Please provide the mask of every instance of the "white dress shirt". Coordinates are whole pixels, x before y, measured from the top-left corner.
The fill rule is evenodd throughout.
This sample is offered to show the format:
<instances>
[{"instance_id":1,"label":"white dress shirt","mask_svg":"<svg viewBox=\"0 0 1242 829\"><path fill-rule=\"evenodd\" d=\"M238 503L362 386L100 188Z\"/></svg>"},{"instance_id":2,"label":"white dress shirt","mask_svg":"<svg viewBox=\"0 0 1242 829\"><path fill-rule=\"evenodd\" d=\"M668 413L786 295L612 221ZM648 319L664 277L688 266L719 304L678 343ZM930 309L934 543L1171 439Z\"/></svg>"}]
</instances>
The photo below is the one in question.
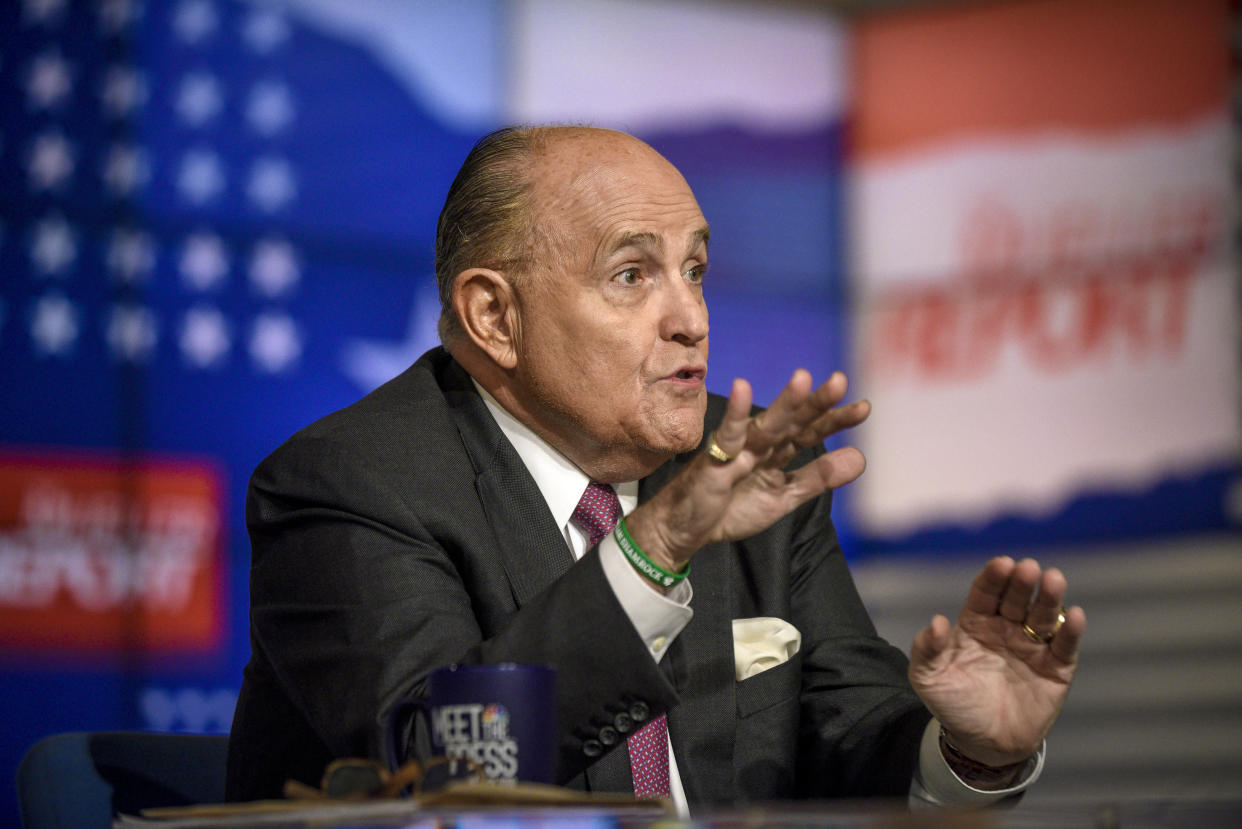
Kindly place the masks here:
<instances>
[{"instance_id":1,"label":"white dress shirt","mask_svg":"<svg viewBox=\"0 0 1242 829\"><path fill-rule=\"evenodd\" d=\"M476 380L474 384L503 433L511 443L538 486L576 561L588 551L588 535L570 518L591 479L576 466L508 412ZM689 605L693 593L688 578L663 594L650 588L645 578L631 565L610 533L599 543L600 566L625 612L657 663L694 615ZM954 774L938 747L939 723L934 717L926 728L920 749L920 760L910 791L911 806L946 805L984 805L1021 791L1033 783L1043 769L1044 748L1028 763L1016 786L1000 791L983 791L970 787ZM689 816L687 804L670 739L669 748L670 795L681 817ZM614 484L624 516L638 505L638 481Z\"/></svg>"}]
</instances>

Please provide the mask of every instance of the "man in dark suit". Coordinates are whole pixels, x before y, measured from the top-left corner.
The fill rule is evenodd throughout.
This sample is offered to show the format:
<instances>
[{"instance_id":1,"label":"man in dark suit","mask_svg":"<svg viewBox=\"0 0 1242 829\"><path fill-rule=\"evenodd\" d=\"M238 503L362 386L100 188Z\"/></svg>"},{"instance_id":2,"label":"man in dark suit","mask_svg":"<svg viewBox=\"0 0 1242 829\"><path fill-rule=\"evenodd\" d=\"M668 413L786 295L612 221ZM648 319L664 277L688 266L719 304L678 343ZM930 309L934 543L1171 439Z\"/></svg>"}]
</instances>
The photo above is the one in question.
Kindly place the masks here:
<instances>
[{"instance_id":1,"label":"man in dark suit","mask_svg":"<svg viewBox=\"0 0 1242 829\"><path fill-rule=\"evenodd\" d=\"M1039 774L1042 741L1065 698L1086 620L1080 608L1061 611L1066 579L1030 560L994 559L975 580L956 626L940 615L915 639L911 663L877 637L850 580L828 516L830 492L861 474L864 460L854 448L823 452L824 438L864 420L868 403L843 404L846 378L838 372L816 389L800 370L766 412L752 412L750 386L737 379L727 400L705 393L708 323L702 285L707 263L708 226L681 174L648 146L619 132L562 127L499 131L475 146L450 190L436 237L444 345L359 402L300 431L255 470L247 507L253 547L251 590L252 649L233 728L229 773L230 798L274 796L287 777L315 784L327 761L340 756L382 756L387 715L401 699L420 693L429 671L454 662L543 662L558 668L558 780L588 790L667 794L682 805L793 797L909 795L932 802L984 802L1019 791ZM654 744L662 783L641 780ZM646 740L642 763L632 762L635 740ZM614 511L601 530L594 509Z\"/></svg>"}]
</instances>

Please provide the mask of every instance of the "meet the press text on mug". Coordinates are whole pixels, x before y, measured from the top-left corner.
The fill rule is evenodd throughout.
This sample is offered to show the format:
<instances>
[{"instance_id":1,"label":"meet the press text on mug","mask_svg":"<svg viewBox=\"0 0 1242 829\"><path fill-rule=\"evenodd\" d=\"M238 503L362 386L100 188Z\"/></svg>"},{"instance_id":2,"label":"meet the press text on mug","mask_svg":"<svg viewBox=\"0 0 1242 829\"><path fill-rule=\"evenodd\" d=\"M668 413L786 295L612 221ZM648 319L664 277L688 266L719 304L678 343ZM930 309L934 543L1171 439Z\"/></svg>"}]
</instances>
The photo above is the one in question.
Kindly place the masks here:
<instances>
[{"instance_id":1,"label":"meet the press text on mug","mask_svg":"<svg viewBox=\"0 0 1242 829\"><path fill-rule=\"evenodd\" d=\"M435 742L444 747L445 756L454 759L466 759L480 764L489 779L514 783L518 775L518 743L509 735L509 713L502 704L474 704L447 705L434 708L432 714Z\"/></svg>"}]
</instances>

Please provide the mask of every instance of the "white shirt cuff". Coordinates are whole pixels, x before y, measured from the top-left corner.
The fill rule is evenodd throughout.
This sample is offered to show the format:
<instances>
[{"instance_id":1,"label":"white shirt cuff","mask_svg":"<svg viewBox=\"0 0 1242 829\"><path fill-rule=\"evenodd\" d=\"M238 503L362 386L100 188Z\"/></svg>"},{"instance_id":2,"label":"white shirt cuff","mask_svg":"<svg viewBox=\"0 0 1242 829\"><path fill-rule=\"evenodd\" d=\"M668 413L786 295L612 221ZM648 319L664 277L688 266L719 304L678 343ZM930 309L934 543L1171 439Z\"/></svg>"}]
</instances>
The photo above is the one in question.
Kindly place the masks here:
<instances>
[{"instance_id":1,"label":"white shirt cuff","mask_svg":"<svg viewBox=\"0 0 1242 829\"><path fill-rule=\"evenodd\" d=\"M912 783L909 800L911 808L934 806L985 806L1025 790L1039 778L1044 764L1046 744L1042 744L1036 755L1030 758L1013 786L1001 790L987 791L974 788L962 781L953 771L943 756L939 743L940 723L934 716L928 723L921 741L919 763Z\"/></svg>"},{"instance_id":2,"label":"white shirt cuff","mask_svg":"<svg viewBox=\"0 0 1242 829\"><path fill-rule=\"evenodd\" d=\"M659 662L673 641L689 622L693 614L689 604L693 593L688 579L680 582L665 594L652 589L648 582L630 563L610 533L599 543L599 556L604 573L614 593L655 661Z\"/></svg>"}]
</instances>

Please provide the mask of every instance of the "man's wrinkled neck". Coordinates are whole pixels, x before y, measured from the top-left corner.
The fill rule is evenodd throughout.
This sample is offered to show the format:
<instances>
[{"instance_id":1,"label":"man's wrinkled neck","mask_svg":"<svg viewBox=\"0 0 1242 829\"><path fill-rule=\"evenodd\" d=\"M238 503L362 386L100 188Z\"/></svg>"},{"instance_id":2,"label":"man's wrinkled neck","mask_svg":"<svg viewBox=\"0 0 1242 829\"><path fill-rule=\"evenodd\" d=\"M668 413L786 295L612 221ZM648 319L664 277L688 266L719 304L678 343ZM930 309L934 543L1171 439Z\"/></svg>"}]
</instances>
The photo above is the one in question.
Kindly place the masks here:
<instances>
[{"instance_id":1,"label":"man's wrinkled neck","mask_svg":"<svg viewBox=\"0 0 1242 829\"><path fill-rule=\"evenodd\" d=\"M562 429L553 428L532 414L513 372L501 368L483 352L468 344L445 344L446 349L479 387L490 395L493 401L594 481L612 483L639 480L650 474L673 457L675 453L646 451L636 447L617 448L604 446L589 440L569 424Z\"/></svg>"}]
</instances>

